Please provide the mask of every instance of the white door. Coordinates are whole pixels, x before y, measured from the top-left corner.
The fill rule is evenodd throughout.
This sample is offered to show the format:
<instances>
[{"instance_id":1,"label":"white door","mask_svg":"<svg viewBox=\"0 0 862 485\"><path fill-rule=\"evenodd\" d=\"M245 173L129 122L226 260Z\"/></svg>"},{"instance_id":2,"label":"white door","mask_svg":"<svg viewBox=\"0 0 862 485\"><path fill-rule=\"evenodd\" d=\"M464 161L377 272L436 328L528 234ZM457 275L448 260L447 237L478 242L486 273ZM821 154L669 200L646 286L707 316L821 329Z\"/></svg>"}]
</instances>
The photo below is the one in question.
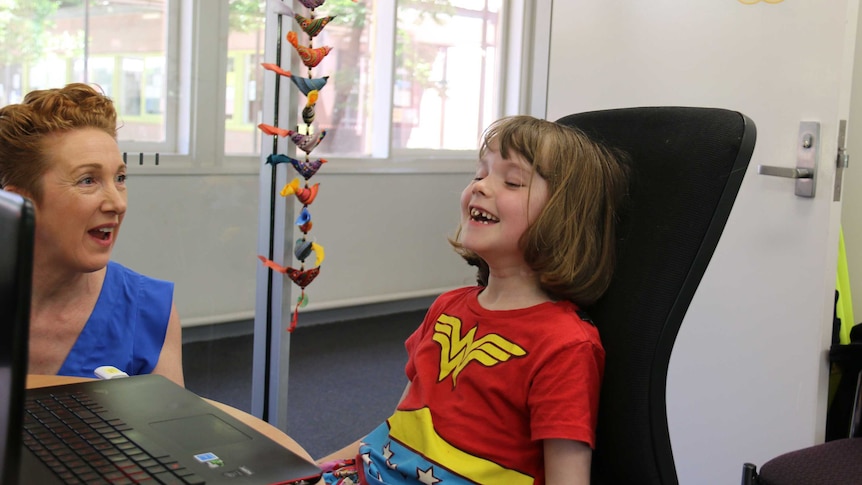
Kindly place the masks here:
<instances>
[{"instance_id":1,"label":"white door","mask_svg":"<svg viewBox=\"0 0 862 485\"><path fill-rule=\"evenodd\" d=\"M620 1L616 0L560 0L553 2L548 75L547 116L550 120L574 112L630 106L671 105L718 107L742 111L757 124L757 140L754 155L722 239L684 321L670 363L667 395L670 433L680 484L739 483L743 462L759 464L776 455L822 441L825 427L827 370L826 350L830 342L840 202L832 202L839 120L848 118L850 82L859 0L685 0ZM795 197L793 180L757 174L757 164L795 167L799 122L819 121L822 140L815 198Z\"/></svg>"}]
</instances>

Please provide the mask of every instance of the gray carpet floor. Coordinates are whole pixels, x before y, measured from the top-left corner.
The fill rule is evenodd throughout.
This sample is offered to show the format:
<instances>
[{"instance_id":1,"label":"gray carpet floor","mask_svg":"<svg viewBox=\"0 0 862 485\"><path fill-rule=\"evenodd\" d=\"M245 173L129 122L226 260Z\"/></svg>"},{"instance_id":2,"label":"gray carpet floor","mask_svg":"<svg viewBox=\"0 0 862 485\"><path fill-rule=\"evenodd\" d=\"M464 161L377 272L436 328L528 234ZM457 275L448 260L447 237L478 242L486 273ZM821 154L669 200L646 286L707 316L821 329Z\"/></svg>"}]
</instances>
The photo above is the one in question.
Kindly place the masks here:
<instances>
[{"instance_id":1,"label":"gray carpet floor","mask_svg":"<svg viewBox=\"0 0 862 485\"><path fill-rule=\"evenodd\" d=\"M391 414L407 382L404 372L406 361L404 341L421 322L424 310L362 319L297 328L291 336L291 344L288 395L288 434L316 458L322 457L362 437ZM183 344L183 356L186 387L200 395L249 412L251 407L251 391L253 335L233 337Z\"/></svg>"}]
</instances>

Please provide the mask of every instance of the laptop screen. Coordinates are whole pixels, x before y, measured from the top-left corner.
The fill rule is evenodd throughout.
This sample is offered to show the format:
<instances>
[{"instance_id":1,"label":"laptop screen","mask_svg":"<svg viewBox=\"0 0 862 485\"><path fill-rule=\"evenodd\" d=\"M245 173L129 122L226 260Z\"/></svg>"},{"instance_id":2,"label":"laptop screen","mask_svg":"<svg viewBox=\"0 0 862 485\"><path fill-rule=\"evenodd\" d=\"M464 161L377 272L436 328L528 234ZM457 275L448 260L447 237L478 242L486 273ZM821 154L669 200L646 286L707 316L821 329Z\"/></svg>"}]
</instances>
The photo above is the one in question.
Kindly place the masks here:
<instances>
[{"instance_id":1,"label":"laptop screen","mask_svg":"<svg viewBox=\"0 0 862 485\"><path fill-rule=\"evenodd\" d=\"M32 274L35 215L31 202L17 195L0 189L0 485L17 484L19 463L22 410L27 368L27 344Z\"/></svg>"}]
</instances>

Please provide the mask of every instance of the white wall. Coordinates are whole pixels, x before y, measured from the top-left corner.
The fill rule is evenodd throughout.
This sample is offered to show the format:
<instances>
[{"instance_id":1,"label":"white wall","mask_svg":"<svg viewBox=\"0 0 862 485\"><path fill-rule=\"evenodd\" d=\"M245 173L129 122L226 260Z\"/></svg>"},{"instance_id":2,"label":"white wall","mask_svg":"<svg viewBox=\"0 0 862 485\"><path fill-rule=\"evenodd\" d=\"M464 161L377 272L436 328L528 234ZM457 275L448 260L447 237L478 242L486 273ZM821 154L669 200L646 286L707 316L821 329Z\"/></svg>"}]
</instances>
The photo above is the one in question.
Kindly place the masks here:
<instances>
[{"instance_id":1,"label":"white wall","mask_svg":"<svg viewBox=\"0 0 862 485\"><path fill-rule=\"evenodd\" d=\"M850 121L848 125L847 148L850 158L850 166L844 172L842 224L844 235L847 260L850 276L851 291L853 304L854 324L862 322L862 215L862 157L862 36L857 36L856 52L853 76L853 86L850 110Z\"/></svg>"},{"instance_id":2,"label":"white wall","mask_svg":"<svg viewBox=\"0 0 862 485\"><path fill-rule=\"evenodd\" d=\"M319 310L432 295L472 281L473 272L450 248L446 239L454 233L458 220L458 196L470 177L469 170L474 164L465 162L464 172L351 173L348 169L339 171L335 161L336 168L325 167L310 181L321 184L319 195L311 206L314 226L309 235L324 247L326 256L319 277L306 289L311 303L302 313L310 315ZM130 165L129 208L113 259L151 276L176 282L176 304L185 326L254 318L258 227L258 175L154 175L135 171L136 165Z\"/></svg>"},{"instance_id":3,"label":"white wall","mask_svg":"<svg viewBox=\"0 0 862 485\"><path fill-rule=\"evenodd\" d=\"M712 106L738 110L753 118L758 130L757 146L726 229L681 327L668 370L667 407L670 433L680 484L738 483L744 461L760 464L779 454L824 440L828 340L830 335L840 205L831 202L838 120L849 117L849 81L858 2L754 2L705 0L633 2L613 0L557 1L553 5L548 103L549 118L586 110L655 105ZM757 164L794 167L799 121L820 121L821 127L817 196L809 200L793 196L793 180L757 175Z\"/></svg>"}]
</instances>

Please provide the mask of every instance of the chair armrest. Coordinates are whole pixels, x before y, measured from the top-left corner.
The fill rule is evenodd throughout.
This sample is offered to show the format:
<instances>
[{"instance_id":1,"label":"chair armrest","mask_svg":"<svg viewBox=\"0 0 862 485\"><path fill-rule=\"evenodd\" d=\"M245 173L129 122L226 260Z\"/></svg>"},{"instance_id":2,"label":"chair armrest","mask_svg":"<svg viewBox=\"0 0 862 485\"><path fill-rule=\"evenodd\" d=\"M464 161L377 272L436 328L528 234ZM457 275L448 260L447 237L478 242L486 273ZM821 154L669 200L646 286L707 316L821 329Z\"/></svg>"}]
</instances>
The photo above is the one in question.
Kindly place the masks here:
<instances>
[{"instance_id":1,"label":"chair armrest","mask_svg":"<svg viewBox=\"0 0 862 485\"><path fill-rule=\"evenodd\" d=\"M859 437L862 432L862 385L862 342L853 342L846 344L835 344L830 348L829 355L830 363L835 365L840 369L841 377L838 388L827 418L827 441L843 437Z\"/></svg>"},{"instance_id":2,"label":"chair armrest","mask_svg":"<svg viewBox=\"0 0 862 485\"><path fill-rule=\"evenodd\" d=\"M853 342L846 344L835 344L830 347L829 354L830 362L842 365L843 368L848 369L856 368L856 373L862 366L862 342Z\"/></svg>"}]
</instances>

